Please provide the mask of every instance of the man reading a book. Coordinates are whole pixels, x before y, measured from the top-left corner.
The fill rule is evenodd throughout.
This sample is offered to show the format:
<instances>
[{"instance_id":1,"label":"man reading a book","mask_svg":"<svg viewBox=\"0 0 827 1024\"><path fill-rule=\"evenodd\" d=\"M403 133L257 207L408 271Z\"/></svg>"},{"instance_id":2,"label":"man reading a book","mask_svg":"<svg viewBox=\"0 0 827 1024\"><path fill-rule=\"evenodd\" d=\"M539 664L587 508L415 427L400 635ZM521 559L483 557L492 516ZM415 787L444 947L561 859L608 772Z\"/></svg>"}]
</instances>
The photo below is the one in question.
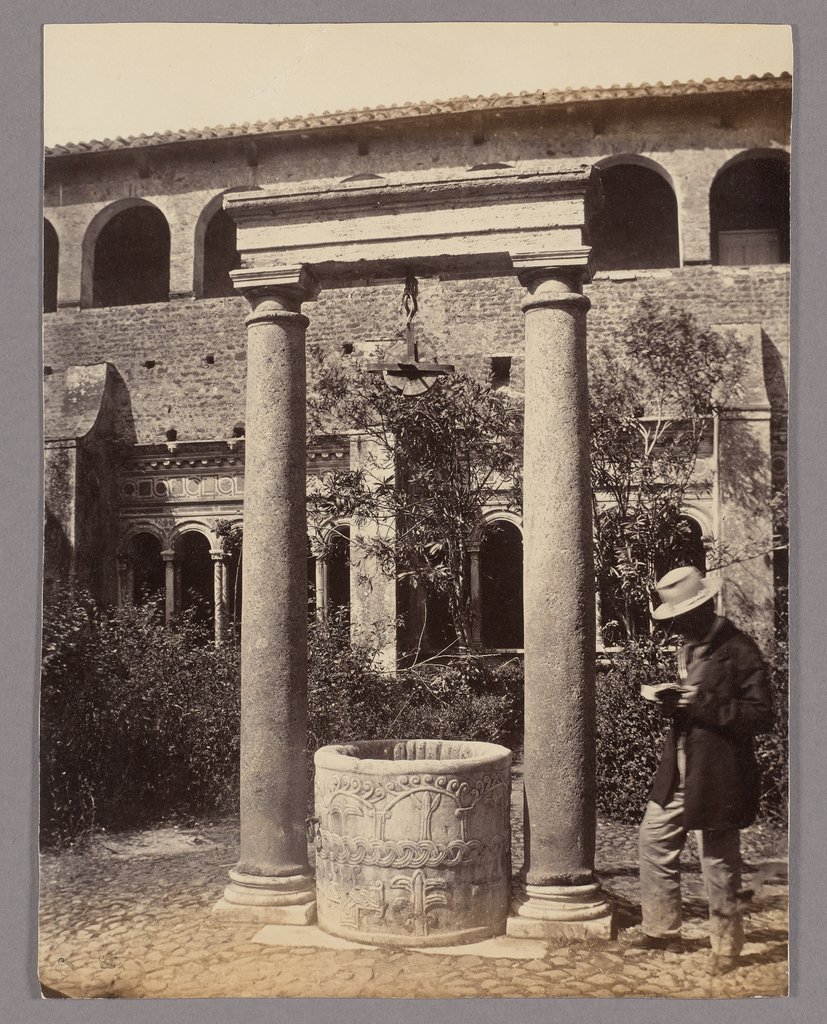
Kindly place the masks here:
<instances>
[{"instance_id":1,"label":"man reading a book","mask_svg":"<svg viewBox=\"0 0 827 1024\"><path fill-rule=\"evenodd\" d=\"M681 906L679 858L689 830L695 831L710 913L711 972L717 976L736 968L744 940L740 899L740 830L754 823L758 810L760 777L753 750L753 736L772 727L772 706L765 665L757 645L726 618L716 614L714 600L721 582L704 578L695 567L682 567L669 572L656 585L662 603L653 611L653 617L682 638L675 685L648 688L671 724L650 794L639 837L642 920L642 937L629 945L636 948L681 952Z\"/></svg>"}]
</instances>

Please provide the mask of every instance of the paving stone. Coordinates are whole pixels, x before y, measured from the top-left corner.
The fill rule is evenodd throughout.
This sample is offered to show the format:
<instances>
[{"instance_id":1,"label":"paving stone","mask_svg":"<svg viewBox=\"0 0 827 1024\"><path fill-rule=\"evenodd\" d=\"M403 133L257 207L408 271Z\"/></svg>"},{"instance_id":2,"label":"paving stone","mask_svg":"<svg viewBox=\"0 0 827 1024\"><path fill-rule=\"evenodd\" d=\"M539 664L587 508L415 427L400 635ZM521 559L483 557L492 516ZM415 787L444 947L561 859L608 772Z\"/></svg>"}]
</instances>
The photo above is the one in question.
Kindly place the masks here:
<instances>
[{"instance_id":1,"label":"paving stone","mask_svg":"<svg viewBox=\"0 0 827 1024\"><path fill-rule=\"evenodd\" d=\"M642 953L626 957L617 947L593 944L537 950L536 943L523 959L509 940L490 940L487 951L468 947L465 952L381 949L346 943L346 948L323 948L286 943L268 946L255 939L261 927L211 920L208 910L219 896L238 844L234 825L224 822L197 830L214 844L210 849L172 857L142 856L115 860L95 848L42 857L41 975L45 983L76 997L231 996L438 996L451 998L604 995L697 998L782 994L786 989L786 886L773 885L770 901L766 885L756 897L747 926L749 942L744 952L756 960L727 979L711 980L706 972L708 949L700 948L681 957ZM638 898L635 877L612 873L634 865L635 829L625 826L601 827L598 833L598 863L608 889L625 892L632 903ZM705 934L705 908L694 899L687 908L686 937L700 942ZM100 970L98 957L111 950L120 958L119 971ZM62 979L53 968L60 955L72 961L77 969ZM767 853L753 839L750 856L758 863ZM118 847L119 837L107 836L107 844Z\"/></svg>"}]
</instances>

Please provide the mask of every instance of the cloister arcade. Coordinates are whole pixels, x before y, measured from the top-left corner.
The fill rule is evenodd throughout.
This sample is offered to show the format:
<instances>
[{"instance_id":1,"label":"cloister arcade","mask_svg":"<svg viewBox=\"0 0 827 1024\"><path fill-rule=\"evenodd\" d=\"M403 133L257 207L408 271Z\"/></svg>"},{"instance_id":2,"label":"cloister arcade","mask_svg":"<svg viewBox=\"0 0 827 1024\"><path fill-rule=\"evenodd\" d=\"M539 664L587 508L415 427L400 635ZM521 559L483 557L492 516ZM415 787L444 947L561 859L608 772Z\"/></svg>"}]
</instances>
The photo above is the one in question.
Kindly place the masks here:
<instances>
[{"instance_id":1,"label":"cloister arcade","mask_svg":"<svg viewBox=\"0 0 827 1024\"><path fill-rule=\"evenodd\" d=\"M81 254L60 246L60 226L47 221L44 227L44 312L55 312L58 304L58 274L67 260L82 259L80 307L89 308L169 301L170 295L170 223L160 208L144 198L121 199L97 211L86 229ZM698 187L696 182L678 182L662 163L631 152L598 159L604 199L589 213L588 226L596 272L671 268L683 266L682 234L688 210L685 192ZM746 265L789 262L789 156L784 150L762 149L739 152L715 171L709 186L709 261L714 265ZM188 234L192 240L192 295L197 299L227 297L234 294L228 272L238 266L234 224L222 207L223 197L246 186L233 186L213 195L201 210Z\"/></svg>"}]
</instances>

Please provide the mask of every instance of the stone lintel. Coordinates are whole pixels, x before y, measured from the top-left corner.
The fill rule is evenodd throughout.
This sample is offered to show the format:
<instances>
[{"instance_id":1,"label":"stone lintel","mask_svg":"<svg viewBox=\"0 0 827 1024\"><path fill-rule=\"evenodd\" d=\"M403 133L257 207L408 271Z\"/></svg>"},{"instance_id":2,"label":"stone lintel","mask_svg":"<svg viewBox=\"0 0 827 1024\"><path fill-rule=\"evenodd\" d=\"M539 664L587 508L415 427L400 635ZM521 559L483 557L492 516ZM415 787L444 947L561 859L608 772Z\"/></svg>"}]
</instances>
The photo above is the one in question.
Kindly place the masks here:
<instances>
[{"instance_id":1,"label":"stone lintel","mask_svg":"<svg viewBox=\"0 0 827 1024\"><path fill-rule=\"evenodd\" d=\"M239 289L280 284L267 276L274 267L310 266L326 286L366 278L403 278L413 267L419 275L508 275L515 270L509 253L550 254L548 259L576 267L582 276L586 198L594 176L590 164L561 169L544 165L518 172L512 169L480 172L453 170L436 179L433 173L364 181L320 183L305 187L292 185L225 196L225 208L237 221L237 244L244 269L231 274Z\"/></svg>"},{"instance_id":2,"label":"stone lintel","mask_svg":"<svg viewBox=\"0 0 827 1024\"><path fill-rule=\"evenodd\" d=\"M456 203L475 205L492 200L498 204L504 200L532 197L542 200L573 194L583 195L590 186L595 175L593 166L584 162L561 167L543 164L531 169L491 169L480 171L455 169L435 178L433 172L408 173L352 182L335 180L305 185L290 184L227 194L224 198L224 210L238 221L297 214L307 215L370 212L391 207Z\"/></svg>"},{"instance_id":3,"label":"stone lintel","mask_svg":"<svg viewBox=\"0 0 827 1024\"><path fill-rule=\"evenodd\" d=\"M288 293L291 297L300 301L314 301L320 292L320 285L310 268L303 264L281 265L231 270L230 275L237 290L245 294Z\"/></svg>"}]
</instances>

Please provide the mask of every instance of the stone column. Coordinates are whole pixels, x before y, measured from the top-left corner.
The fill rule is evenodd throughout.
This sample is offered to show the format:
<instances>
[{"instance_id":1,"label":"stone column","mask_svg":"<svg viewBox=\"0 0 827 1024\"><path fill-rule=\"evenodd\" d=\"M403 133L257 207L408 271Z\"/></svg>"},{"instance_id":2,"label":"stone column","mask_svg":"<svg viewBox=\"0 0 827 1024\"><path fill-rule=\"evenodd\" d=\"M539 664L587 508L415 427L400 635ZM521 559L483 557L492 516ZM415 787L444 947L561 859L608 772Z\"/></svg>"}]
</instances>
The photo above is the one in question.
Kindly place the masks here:
<instances>
[{"instance_id":1,"label":"stone column","mask_svg":"<svg viewBox=\"0 0 827 1024\"><path fill-rule=\"evenodd\" d=\"M480 544L475 544L469 547L470 569L470 592L472 615L472 648L479 651L482 647L482 600L480 576Z\"/></svg>"},{"instance_id":2,"label":"stone column","mask_svg":"<svg viewBox=\"0 0 827 1024\"><path fill-rule=\"evenodd\" d=\"M165 621L168 626L175 617L176 611L179 606L176 601L176 555L174 550L165 550L160 553L164 561L165 571Z\"/></svg>"},{"instance_id":3,"label":"stone column","mask_svg":"<svg viewBox=\"0 0 827 1024\"><path fill-rule=\"evenodd\" d=\"M223 549L211 549L210 553L214 567L214 638L217 645L225 640L228 609L227 608L227 591L225 554Z\"/></svg>"},{"instance_id":4,"label":"stone column","mask_svg":"<svg viewBox=\"0 0 827 1024\"><path fill-rule=\"evenodd\" d=\"M125 571L125 603L132 606L135 602L135 567L130 558L128 556Z\"/></svg>"},{"instance_id":5,"label":"stone column","mask_svg":"<svg viewBox=\"0 0 827 1024\"><path fill-rule=\"evenodd\" d=\"M534 937L610 935L611 911L593 875L596 825L595 778L595 604L589 456L589 431L586 344L586 313L591 303L581 292L581 280L588 269L587 250L580 251L580 260L558 266L513 259L527 292L521 305L525 314L524 597L525 642L525 858L522 889L513 906L507 934Z\"/></svg>"},{"instance_id":6,"label":"stone column","mask_svg":"<svg viewBox=\"0 0 827 1024\"><path fill-rule=\"evenodd\" d=\"M128 589L129 567L129 562L128 555L121 553L116 557L117 572L118 596L118 606L122 607L131 603L131 593Z\"/></svg>"},{"instance_id":7,"label":"stone column","mask_svg":"<svg viewBox=\"0 0 827 1024\"><path fill-rule=\"evenodd\" d=\"M233 918L267 923L304 924L315 919L315 888L308 864L305 822L308 812L306 745L306 653L307 642L305 446L305 331L309 320L299 311L303 300L315 298L318 286L304 267L234 271L236 285L249 299L252 309L248 319L243 588L243 622L241 658L241 856L216 912Z\"/></svg>"},{"instance_id":8,"label":"stone column","mask_svg":"<svg viewBox=\"0 0 827 1024\"><path fill-rule=\"evenodd\" d=\"M323 560L318 557L314 559L315 583L315 616L318 622L324 621L327 614L327 565Z\"/></svg>"},{"instance_id":9,"label":"stone column","mask_svg":"<svg viewBox=\"0 0 827 1024\"><path fill-rule=\"evenodd\" d=\"M180 559L173 562L173 578L174 608L179 610L182 606L182 565Z\"/></svg>"}]
</instances>

